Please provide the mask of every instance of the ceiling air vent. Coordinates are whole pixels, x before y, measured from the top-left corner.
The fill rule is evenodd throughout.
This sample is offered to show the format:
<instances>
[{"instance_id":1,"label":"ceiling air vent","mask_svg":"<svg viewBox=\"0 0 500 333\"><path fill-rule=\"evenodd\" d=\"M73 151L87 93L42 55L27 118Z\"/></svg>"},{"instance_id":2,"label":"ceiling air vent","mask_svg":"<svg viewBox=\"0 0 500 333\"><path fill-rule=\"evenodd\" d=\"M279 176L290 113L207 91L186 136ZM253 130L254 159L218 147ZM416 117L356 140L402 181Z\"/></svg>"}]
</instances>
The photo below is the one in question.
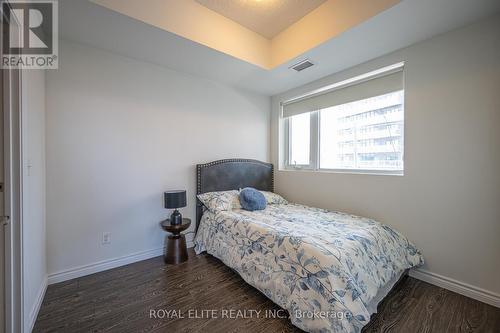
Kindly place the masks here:
<instances>
[{"instance_id":1,"label":"ceiling air vent","mask_svg":"<svg viewBox=\"0 0 500 333\"><path fill-rule=\"evenodd\" d=\"M307 59L302 61L301 61L291 66L290 68L298 72L299 72L308 68L314 65L314 63Z\"/></svg>"}]
</instances>

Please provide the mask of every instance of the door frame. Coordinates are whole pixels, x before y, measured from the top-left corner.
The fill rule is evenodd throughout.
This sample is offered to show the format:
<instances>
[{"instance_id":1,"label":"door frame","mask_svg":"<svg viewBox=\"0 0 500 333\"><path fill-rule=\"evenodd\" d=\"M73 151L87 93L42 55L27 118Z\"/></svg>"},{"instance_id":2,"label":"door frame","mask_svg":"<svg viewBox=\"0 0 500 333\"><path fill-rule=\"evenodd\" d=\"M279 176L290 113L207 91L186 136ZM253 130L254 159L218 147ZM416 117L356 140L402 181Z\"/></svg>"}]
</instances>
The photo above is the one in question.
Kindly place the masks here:
<instances>
[{"instance_id":1,"label":"door frame","mask_svg":"<svg viewBox=\"0 0 500 333\"><path fill-rule=\"evenodd\" d=\"M1 69L3 103L1 104L4 123L3 129L4 143L4 203L4 214L9 217L4 226L4 243L5 303L5 333L23 332L24 302L23 294L24 286L23 266L22 225L22 187L23 183L22 160L22 69ZM5 26L10 23L19 33L17 37L19 39L22 29L16 19L12 16L13 21L8 22L2 12L2 35L5 30ZM11 34L11 38L15 35Z\"/></svg>"}]
</instances>

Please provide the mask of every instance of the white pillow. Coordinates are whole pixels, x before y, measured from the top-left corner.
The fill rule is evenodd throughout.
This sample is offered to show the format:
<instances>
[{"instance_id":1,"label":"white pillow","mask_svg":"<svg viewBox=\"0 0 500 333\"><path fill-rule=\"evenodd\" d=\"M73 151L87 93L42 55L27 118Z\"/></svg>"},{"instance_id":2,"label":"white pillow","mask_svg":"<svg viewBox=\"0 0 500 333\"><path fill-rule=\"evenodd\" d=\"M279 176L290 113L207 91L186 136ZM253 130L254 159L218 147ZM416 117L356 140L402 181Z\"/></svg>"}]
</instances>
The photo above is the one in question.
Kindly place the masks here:
<instances>
[{"instance_id":1,"label":"white pillow","mask_svg":"<svg viewBox=\"0 0 500 333\"><path fill-rule=\"evenodd\" d=\"M220 211L227 211L235 209L240 209L241 207L239 199L239 191L235 190L228 190L230 191L225 191L209 192L197 195L198 199L210 210L215 212Z\"/></svg>"}]
</instances>

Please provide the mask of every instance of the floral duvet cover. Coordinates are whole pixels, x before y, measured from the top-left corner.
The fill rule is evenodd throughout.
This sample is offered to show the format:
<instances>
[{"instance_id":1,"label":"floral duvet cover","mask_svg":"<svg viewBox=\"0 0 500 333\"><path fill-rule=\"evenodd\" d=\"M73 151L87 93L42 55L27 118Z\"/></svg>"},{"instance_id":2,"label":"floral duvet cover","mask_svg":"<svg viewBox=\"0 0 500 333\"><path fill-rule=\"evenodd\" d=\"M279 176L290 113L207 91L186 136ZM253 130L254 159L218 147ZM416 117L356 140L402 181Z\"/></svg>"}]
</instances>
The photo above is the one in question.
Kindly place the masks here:
<instances>
[{"instance_id":1,"label":"floral duvet cover","mask_svg":"<svg viewBox=\"0 0 500 333\"><path fill-rule=\"evenodd\" d=\"M251 212L239 209L229 211L205 212L195 239L195 249L198 254L205 251L221 260L240 274L244 280L259 290L281 307L287 310L294 325L308 332L359 332L369 321L374 308L372 302L378 298L377 293L401 275L404 270L423 264L423 256L408 239L390 227L371 219L294 204L267 205L265 210Z\"/></svg>"}]
</instances>

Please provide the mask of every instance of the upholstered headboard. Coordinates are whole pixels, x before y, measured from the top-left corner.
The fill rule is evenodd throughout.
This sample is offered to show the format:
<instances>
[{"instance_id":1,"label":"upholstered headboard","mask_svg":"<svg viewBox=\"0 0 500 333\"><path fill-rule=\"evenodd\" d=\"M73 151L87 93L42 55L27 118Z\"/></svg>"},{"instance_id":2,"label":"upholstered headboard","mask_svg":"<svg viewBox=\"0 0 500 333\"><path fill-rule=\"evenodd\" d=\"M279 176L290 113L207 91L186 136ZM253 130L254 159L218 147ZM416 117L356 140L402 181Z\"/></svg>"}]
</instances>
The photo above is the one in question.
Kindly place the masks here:
<instances>
[{"instance_id":1,"label":"upholstered headboard","mask_svg":"<svg viewBox=\"0 0 500 333\"><path fill-rule=\"evenodd\" d=\"M260 190L269 191L274 191L274 183L273 164L249 159L223 159L204 164L198 164L196 168L197 178L197 194L216 191L235 190L246 187L252 187ZM202 203L197 198L196 203L196 231L202 216L204 207Z\"/></svg>"}]
</instances>

